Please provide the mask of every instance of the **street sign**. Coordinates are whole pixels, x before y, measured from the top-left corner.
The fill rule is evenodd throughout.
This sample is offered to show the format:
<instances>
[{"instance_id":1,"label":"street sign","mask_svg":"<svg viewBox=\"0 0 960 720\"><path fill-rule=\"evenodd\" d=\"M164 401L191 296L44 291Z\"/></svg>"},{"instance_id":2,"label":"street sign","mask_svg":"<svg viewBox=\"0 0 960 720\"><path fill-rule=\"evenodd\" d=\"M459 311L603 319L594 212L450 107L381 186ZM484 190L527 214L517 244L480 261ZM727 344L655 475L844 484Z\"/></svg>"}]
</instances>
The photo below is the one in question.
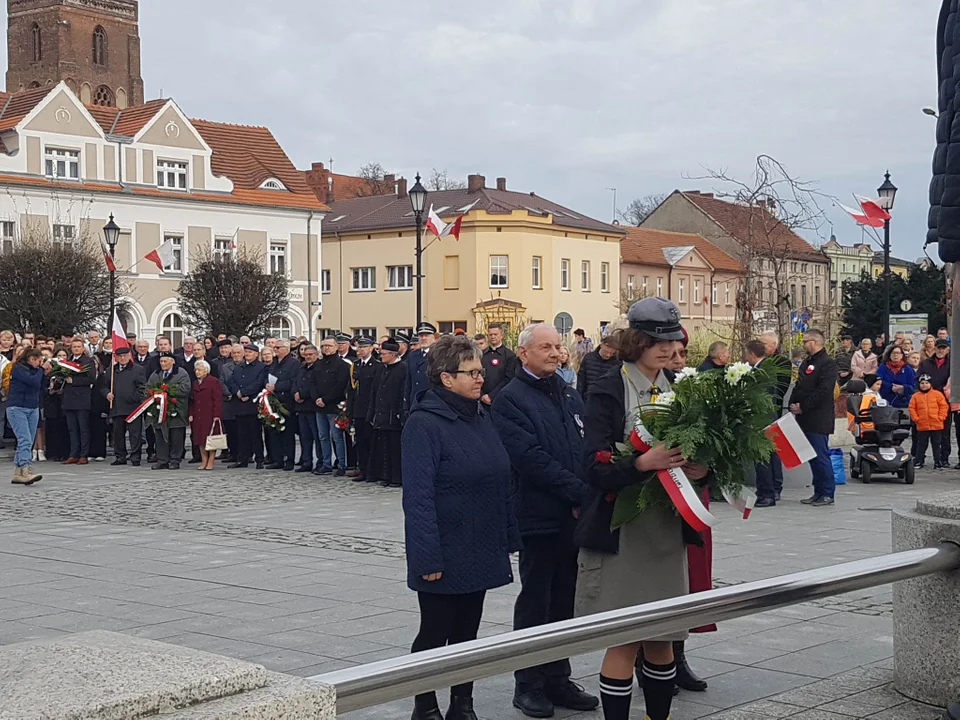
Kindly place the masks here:
<instances>
[{"instance_id":1,"label":"street sign","mask_svg":"<svg viewBox=\"0 0 960 720\"><path fill-rule=\"evenodd\" d=\"M322 306L322 302L320 301L313 301L312 303L311 301L311 306L316 307L320 307Z\"/></svg>"},{"instance_id":2,"label":"street sign","mask_svg":"<svg viewBox=\"0 0 960 720\"><path fill-rule=\"evenodd\" d=\"M890 316L889 338L893 338L897 332L903 332L905 337L910 337L913 341L914 347L919 347L922 343L928 333L928 320L929 318L927 314L900 314Z\"/></svg>"},{"instance_id":3,"label":"street sign","mask_svg":"<svg viewBox=\"0 0 960 720\"><path fill-rule=\"evenodd\" d=\"M912 308L912 302L908 299L904 299L900 305L901 310L905 313L909 313Z\"/></svg>"}]
</instances>

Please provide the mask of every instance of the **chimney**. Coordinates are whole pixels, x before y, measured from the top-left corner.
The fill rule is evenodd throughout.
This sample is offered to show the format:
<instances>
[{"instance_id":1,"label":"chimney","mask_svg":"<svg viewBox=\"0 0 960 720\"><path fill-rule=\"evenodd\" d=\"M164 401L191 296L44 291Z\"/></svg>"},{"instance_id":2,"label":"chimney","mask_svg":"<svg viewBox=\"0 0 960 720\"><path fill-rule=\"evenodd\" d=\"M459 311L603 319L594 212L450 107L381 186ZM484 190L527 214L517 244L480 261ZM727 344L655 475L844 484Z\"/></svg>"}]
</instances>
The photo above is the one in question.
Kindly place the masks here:
<instances>
[{"instance_id":1,"label":"chimney","mask_svg":"<svg viewBox=\"0 0 960 720\"><path fill-rule=\"evenodd\" d=\"M324 163L320 162L313 162L311 168L315 172L320 172L324 171Z\"/></svg>"},{"instance_id":2,"label":"chimney","mask_svg":"<svg viewBox=\"0 0 960 720\"><path fill-rule=\"evenodd\" d=\"M384 185L388 190L393 190L396 182L396 178L395 174L384 174Z\"/></svg>"},{"instance_id":3,"label":"chimney","mask_svg":"<svg viewBox=\"0 0 960 720\"><path fill-rule=\"evenodd\" d=\"M507 187L506 186L507 181L505 177L501 177L496 179L496 186L498 191L506 191Z\"/></svg>"},{"instance_id":4,"label":"chimney","mask_svg":"<svg viewBox=\"0 0 960 720\"><path fill-rule=\"evenodd\" d=\"M682 190L683 194L690 195L699 195L701 194L699 190L685 190L687 191L683 191Z\"/></svg>"},{"instance_id":5,"label":"chimney","mask_svg":"<svg viewBox=\"0 0 960 720\"><path fill-rule=\"evenodd\" d=\"M485 188L485 177L478 174L468 175L468 193L478 192Z\"/></svg>"},{"instance_id":6,"label":"chimney","mask_svg":"<svg viewBox=\"0 0 960 720\"><path fill-rule=\"evenodd\" d=\"M398 199L407 198L407 179L401 176L396 182L396 194Z\"/></svg>"},{"instance_id":7,"label":"chimney","mask_svg":"<svg viewBox=\"0 0 960 720\"><path fill-rule=\"evenodd\" d=\"M709 192L705 192L701 193L697 193L699 194L703 197L708 198L714 198L714 194L712 192L708 193Z\"/></svg>"}]
</instances>

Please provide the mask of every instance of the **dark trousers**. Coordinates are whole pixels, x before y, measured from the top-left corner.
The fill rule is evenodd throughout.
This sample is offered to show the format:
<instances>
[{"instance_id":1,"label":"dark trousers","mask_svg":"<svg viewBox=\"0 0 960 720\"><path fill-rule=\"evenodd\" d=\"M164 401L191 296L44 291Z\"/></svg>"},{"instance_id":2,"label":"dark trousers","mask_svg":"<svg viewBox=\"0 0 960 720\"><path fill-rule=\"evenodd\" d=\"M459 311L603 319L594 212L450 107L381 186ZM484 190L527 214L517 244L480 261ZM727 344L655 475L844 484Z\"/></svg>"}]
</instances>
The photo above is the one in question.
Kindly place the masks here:
<instances>
[{"instance_id":1,"label":"dark trousers","mask_svg":"<svg viewBox=\"0 0 960 720\"><path fill-rule=\"evenodd\" d=\"M355 444L355 433L352 435L349 429L344 431L344 440L346 448L346 457L347 469L354 469L358 467L358 449Z\"/></svg>"},{"instance_id":2,"label":"dark trousers","mask_svg":"<svg viewBox=\"0 0 960 720\"><path fill-rule=\"evenodd\" d=\"M940 454L939 456L941 464L946 466L949 465L949 459L951 452L951 426L953 413L948 412L940 440Z\"/></svg>"},{"instance_id":3,"label":"dark trousers","mask_svg":"<svg viewBox=\"0 0 960 720\"><path fill-rule=\"evenodd\" d=\"M771 458L770 465L772 473L772 480L774 489L777 494L781 493L783 488L783 466L780 457L775 452Z\"/></svg>"},{"instance_id":4,"label":"dark trousers","mask_svg":"<svg viewBox=\"0 0 960 720\"><path fill-rule=\"evenodd\" d=\"M286 418L285 428L282 432L271 430L267 430L267 436L270 447L269 457L272 463L290 466L294 464L296 448L295 418L292 414Z\"/></svg>"},{"instance_id":5,"label":"dark trousers","mask_svg":"<svg viewBox=\"0 0 960 720\"><path fill-rule=\"evenodd\" d=\"M90 431L89 456L95 458L105 458L107 453L108 419L101 417L101 413L96 411L90 411Z\"/></svg>"},{"instance_id":6,"label":"dark trousers","mask_svg":"<svg viewBox=\"0 0 960 720\"><path fill-rule=\"evenodd\" d=\"M758 499L766 499L775 500L777 491L774 484L774 477L771 463L766 463L762 464L756 464L755 468L756 478L756 487Z\"/></svg>"},{"instance_id":7,"label":"dark trousers","mask_svg":"<svg viewBox=\"0 0 960 720\"><path fill-rule=\"evenodd\" d=\"M829 435L821 434L805 434L817 455L810 462L814 492L815 496L833 498L835 494L835 479L832 464L829 453Z\"/></svg>"},{"instance_id":8,"label":"dark trousers","mask_svg":"<svg viewBox=\"0 0 960 720\"><path fill-rule=\"evenodd\" d=\"M154 457L156 453L156 436L154 428L151 426L147 426L144 435L146 443L146 451L148 457Z\"/></svg>"},{"instance_id":9,"label":"dark trousers","mask_svg":"<svg viewBox=\"0 0 960 720\"><path fill-rule=\"evenodd\" d=\"M924 462L928 445L932 445L932 454L935 465L940 464L940 458L942 457L941 442L944 432L941 430L933 431L917 431L917 439L914 444L913 453L915 463L920 463Z\"/></svg>"},{"instance_id":10,"label":"dark trousers","mask_svg":"<svg viewBox=\"0 0 960 720\"><path fill-rule=\"evenodd\" d=\"M228 441L228 455L235 460L239 457L239 439L238 428L236 419L223 420L223 422Z\"/></svg>"},{"instance_id":11,"label":"dark trousers","mask_svg":"<svg viewBox=\"0 0 960 720\"><path fill-rule=\"evenodd\" d=\"M519 560L521 587L514 609L514 631L573 618L575 593L578 570L578 549L573 543L571 530L539 535L524 535ZM568 658L520 670L515 672L516 693L520 694L563 684L570 678L571 668Z\"/></svg>"},{"instance_id":12,"label":"dark trousers","mask_svg":"<svg viewBox=\"0 0 960 720\"><path fill-rule=\"evenodd\" d=\"M371 424L365 420L356 420L354 424L355 430L356 451L358 464L357 466L360 471L362 477L366 477L368 471L371 442L373 430Z\"/></svg>"},{"instance_id":13,"label":"dark trousers","mask_svg":"<svg viewBox=\"0 0 960 720\"><path fill-rule=\"evenodd\" d=\"M300 454L300 466L314 469L314 450L318 442L316 426L315 413L305 412L297 414L299 424L301 449Z\"/></svg>"},{"instance_id":14,"label":"dark trousers","mask_svg":"<svg viewBox=\"0 0 960 720\"><path fill-rule=\"evenodd\" d=\"M165 430L155 429L157 457L158 462L178 465L182 462L185 452L186 428L168 428Z\"/></svg>"},{"instance_id":15,"label":"dark trousers","mask_svg":"<svg viewBox=\"0 0 960 720\"><path fill-rule=\"evenodd\" d=\"M234 458L241 463L249 463L253 456L257 462L263 462L264 452L261 425L256 415L241 415L236 418L238 441L238 455Z\"/></svg>"},{"instance_id":16,"label":"dark trousers","mask_svg":"<svg viewBox=\"0 0 960 720\"><path fill-rule=\"evenodd\" d=\"M70 439L70 458L87 458L89 455L89 444L90 440L89 427L90 410L65 410L64 413L66 418L68 431Z\"/></svg>"},{"instance_id":17,"label":"dark trousers","mask_svg":"<svg viewBox=\"0 0 960 720\"><path fill-rule=\"evenodd\" d=\"M432 593L418 592L418 600L420 608L420 627L411 649L414 653L464 642L476 639L482 615L485 591L456 595L444 595ZM434 691L415 696L416 708L428 710L437 706L437 698ZM473 682L454 686L451 690L451 695L457 697L472 697Z\"/></svg>"},{"instance_id":18,"label":"dark trousers","mask_svg":"<svg viewBox=\"0 0 960 720\"><path fill-rule=\"evenodd\" d=\"M129 423L125 423L123 416L113 417L113 443L116 459L126 461L127 459L140 460L142 443L142 415ZM129 454L127 447L127 438L129 438Z\"/></svg>"}]
</instances>

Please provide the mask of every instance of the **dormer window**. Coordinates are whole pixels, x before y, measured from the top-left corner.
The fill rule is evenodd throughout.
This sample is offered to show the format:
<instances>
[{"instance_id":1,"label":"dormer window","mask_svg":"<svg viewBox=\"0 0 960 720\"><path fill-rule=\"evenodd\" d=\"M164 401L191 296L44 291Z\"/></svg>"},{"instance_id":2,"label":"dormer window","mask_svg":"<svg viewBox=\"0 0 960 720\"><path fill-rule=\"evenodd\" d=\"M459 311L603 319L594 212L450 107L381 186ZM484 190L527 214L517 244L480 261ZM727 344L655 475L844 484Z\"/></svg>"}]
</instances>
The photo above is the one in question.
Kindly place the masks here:
<instances>
[{"instance_id":1,"label":"dormer window","mask_svg":"<svg viewBox=\"0 0 960 720\"><path fill-rule=\"evenodd\" d=\"M187 190L187 163L167 160L157 160L157 186L162 188Z\"/></svg>"},{"instance_id":2,"label":"dormer window","mask_svg":"<svg viewBox=\"0 0 960 720\"><path fill-rule=\"evenodd\" d=\"M287 189L282 182L275 178L269 178L261 184L260 189L275 190L284 191Z\"/></svg>"}]
</instances>

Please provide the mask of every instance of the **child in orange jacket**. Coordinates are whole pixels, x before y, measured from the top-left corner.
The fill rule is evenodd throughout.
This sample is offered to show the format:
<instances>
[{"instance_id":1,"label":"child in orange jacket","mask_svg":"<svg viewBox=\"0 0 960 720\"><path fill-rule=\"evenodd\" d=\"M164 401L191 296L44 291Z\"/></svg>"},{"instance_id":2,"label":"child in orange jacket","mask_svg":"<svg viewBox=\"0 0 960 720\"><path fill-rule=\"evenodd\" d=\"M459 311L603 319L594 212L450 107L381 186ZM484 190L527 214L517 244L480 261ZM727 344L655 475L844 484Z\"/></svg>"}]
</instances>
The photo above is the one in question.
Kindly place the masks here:
<instances>
[{"instance_id":1,"label":"child in orange jacket","mask_svg":"<svg viewBox=\"0 0 960 720\"><path fill-rule=\"evenodd\" d=\"M919 390L912 396L909 406L909 411L917 430L917 440L913 449L915 467L923 468L928 444L932 444L935 470L943 467L940 462L940 448L945 422L949 412L949 406L942 392L932 388L930 375L921 375L918 379Z\"/></svg>"}]
</instances>

